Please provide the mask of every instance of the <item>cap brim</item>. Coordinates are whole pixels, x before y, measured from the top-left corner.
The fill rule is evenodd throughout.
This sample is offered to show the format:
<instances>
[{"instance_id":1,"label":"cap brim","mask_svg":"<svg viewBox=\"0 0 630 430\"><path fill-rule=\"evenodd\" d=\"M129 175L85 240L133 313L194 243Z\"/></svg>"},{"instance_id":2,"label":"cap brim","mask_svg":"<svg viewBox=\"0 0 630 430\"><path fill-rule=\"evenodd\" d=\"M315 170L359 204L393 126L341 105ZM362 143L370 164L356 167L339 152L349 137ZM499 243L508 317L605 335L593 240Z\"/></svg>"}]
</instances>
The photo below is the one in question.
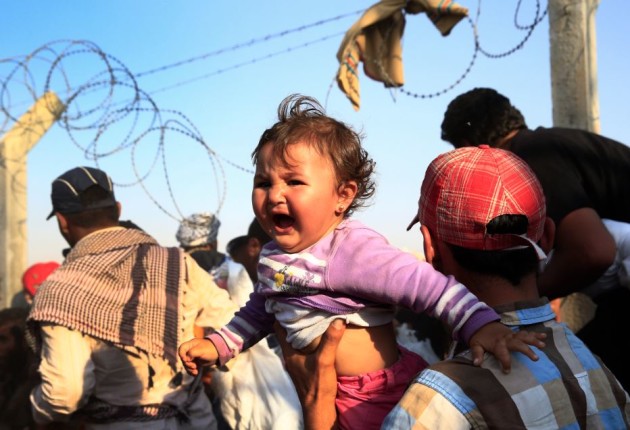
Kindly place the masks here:
<instances>
[{"instance_id":1,"label":"cap brim","mask_svg":"<svg viewBox=\"0 0 630 430\"><path fill-rule=\"evenodd\" d=\"M55 211L54 208L48 216L47 216L46 220L48 220L55 215Z\"/></svg>"},{"instance_id":2,"label":"cap brim","mask_svg":"<svg viewBox=\"0 0 630 430\"><path fill-rule=\"evenodd\" d=\"M417 214L416 215L412 220L408 226L406 230L409 231L415 224L419 222L419 218Z\"/></svg>"}]
</instances>

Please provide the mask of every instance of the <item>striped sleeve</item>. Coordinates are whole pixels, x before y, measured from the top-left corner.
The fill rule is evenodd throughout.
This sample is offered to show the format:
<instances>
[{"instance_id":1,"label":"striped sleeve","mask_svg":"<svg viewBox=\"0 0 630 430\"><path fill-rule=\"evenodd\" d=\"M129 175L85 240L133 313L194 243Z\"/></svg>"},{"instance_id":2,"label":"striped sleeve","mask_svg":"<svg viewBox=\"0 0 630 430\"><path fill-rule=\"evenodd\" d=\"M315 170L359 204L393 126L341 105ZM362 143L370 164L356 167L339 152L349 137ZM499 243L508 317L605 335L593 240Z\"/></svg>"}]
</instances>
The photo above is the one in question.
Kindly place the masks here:
<instances>
[{"instance_id":1,"label":"striped sleeve","mask_svg":"<svg viewBox=\"0 0 630 430\"><path fill-rule=\"evenodd\" d=\"M252 293L247 303L237 312L229 323L208 337L215 345L219 354L219 365L223 365L240 353L264 338L273 331L274 315L266 312L265 307L265 297L256 293Z\"/></svg>"}]
</instances>

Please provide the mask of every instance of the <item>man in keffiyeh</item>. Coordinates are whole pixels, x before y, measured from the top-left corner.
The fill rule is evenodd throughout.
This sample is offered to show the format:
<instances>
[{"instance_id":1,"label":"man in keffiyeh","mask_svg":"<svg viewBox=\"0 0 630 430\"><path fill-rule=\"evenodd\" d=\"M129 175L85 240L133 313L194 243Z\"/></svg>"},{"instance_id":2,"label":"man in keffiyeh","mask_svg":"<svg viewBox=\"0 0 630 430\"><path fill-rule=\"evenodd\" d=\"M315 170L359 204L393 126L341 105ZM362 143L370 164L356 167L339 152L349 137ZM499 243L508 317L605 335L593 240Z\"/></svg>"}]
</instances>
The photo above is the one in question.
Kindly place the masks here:
<instances>
[{"instance_id":1,"label":"man in keffiyeh","mask_svg":"<svg viewBox=\"0 0 630 430\"><path fill-rule=\"evenodd\" d=\"M39 424L54 422L81 422L84 429L216 429L216 422L208 399L199 385L183 371L177 357L177 348L181 340L194 336L195 327L219 327L228 321L238 308L225 291L217 287L210 276L179 248L164 248L142 230L120 227L119 220L121 205L115 199L112 181L104 171L89 167L77 167L66 172L53 181L51 194L53 209L48 218L56 217L60 232L71 248L63 264L39 287L28 321L30 336L41 359L39 370L43 381L30 393L34 417Z\"/></svg>"}]
</instances>

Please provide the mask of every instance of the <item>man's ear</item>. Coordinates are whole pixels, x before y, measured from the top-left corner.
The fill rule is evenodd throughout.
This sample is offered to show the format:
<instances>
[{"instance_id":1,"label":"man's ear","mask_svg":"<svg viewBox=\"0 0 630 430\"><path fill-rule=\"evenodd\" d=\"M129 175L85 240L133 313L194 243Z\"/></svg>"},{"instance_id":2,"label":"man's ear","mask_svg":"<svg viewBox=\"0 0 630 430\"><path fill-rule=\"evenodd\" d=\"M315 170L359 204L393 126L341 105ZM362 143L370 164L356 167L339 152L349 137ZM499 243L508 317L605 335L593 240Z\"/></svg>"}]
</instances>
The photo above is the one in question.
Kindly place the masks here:
<instances>
[{"instance_id":1,"label":"man's ear","mask_svg":"<svg viewBox=\"0 0 630 430\"><path fill-rule=\"evenodd\" d=\"M120 202L116 202L116 203L118 210L118 217L120 220L121 212L121 204Z\"/></svg>"},{"instance_id":2,"label":"man's ear","mask_svg":"<svg viewBox=\"0 0 630 430\"><path fill-rule=\"evenodd\" d=\"M553 249L554 242L555 238L555 225L554 221L550 218L546 217L544 226L543 235L539 241L539 245L543 251L547 254Z\"/></svg>"},{"instance_id":3,"label":"man's ear","mask_svg":"<svg viewBox=\"0 0 630 430\"><path fill-rule=\"evenodd\" d=\"M434 260L439 259L439 253L438 249L434 245L433 239L429 230L425 225L421 225L420 230L423 237L423 247L425 259L428 263L433 265Z\"/></svg>"},{"instance_id":4,"label":"man's ear","mask_svg":"<svg viewBox=\"0 0 630 430\"><path fill-rule=\"evenodd\" d=\"M62 213L56 212L55 211L55 216L56 216L60 232L63 234L67 234L69 232L69 228L67 219Z\"/></svg>"}]
</instances>

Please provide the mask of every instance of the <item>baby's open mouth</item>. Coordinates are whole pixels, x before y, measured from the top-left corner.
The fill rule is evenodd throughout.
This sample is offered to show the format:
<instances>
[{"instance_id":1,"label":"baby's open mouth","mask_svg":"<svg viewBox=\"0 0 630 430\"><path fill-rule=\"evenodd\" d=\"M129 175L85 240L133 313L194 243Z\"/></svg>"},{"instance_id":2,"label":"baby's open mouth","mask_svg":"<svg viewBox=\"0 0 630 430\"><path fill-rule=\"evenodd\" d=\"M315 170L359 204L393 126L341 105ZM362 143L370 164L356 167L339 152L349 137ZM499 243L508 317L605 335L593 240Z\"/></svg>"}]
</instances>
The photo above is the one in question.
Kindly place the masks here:
<instances>
[{"instance_id":1,"label":"baby's open mouth","mask_svg":"<svg viewBox=\"0 0 630 430\"><path fill-rule=\"evenodd\" d=\"M278 215L273 215L273 221L274 225L278 228L284 229L293 226L294 222L294 218L288 215L280 214L276 214Z\"/></svg>"}]
</instances>

